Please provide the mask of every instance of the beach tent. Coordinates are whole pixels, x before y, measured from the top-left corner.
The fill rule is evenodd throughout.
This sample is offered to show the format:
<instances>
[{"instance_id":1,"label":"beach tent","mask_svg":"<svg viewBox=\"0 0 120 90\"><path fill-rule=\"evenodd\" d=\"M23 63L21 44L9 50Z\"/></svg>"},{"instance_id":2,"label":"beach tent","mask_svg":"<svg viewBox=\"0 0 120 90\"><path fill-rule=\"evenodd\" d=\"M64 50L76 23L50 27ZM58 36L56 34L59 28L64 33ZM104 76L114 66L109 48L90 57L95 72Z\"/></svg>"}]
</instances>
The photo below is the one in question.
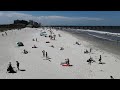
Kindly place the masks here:
<instances>
[{"instance_id":1,"label":"beach tent","mask_svg":"<svg viewBox=\"0 0 120 90\"><path fill-rule=\"evenodd\" d=\"M47 36L46 32L42 32L41 31L40 36Z\"/></svg>"},{"instance_id":2,"label":"beach tent","mask_svg":"<svg viewBox=\"0 0 120 90\"><path fill-rule=\"evenodd\" d=\"M25 45L21 42L17 42L17 45L19 46L23 46Z\"/></svg>"}]
</instances>

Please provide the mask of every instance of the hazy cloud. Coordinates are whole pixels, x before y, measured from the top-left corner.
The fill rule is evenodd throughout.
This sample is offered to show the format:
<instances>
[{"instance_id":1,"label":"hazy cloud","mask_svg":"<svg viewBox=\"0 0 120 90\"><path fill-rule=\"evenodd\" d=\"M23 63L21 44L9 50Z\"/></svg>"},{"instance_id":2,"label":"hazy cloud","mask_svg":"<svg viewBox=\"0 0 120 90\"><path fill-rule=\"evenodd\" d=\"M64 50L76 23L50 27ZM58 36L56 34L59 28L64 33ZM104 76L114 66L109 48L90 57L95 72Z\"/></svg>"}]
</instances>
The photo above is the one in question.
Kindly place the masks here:
<instances>
[{"instance_id":1,"label":"hazy cloud","mask_svg":"<svg viewBox=\"0 0 120 90\"><path fill-rule=\"evenodd\" d=\"M34 20L38 22L40 22L45 25L52 25L56 24L57 25L72 24L81 24L85 22L94 21L101 21L105 19L93 17L92 18L90 17L72 17L58 16L35 16L27 14L14 12L7 11L9 12L0 12L0 24L12 23L14 21L12 20L19 19L30 20Z\"/></svg>"}]
</instances>

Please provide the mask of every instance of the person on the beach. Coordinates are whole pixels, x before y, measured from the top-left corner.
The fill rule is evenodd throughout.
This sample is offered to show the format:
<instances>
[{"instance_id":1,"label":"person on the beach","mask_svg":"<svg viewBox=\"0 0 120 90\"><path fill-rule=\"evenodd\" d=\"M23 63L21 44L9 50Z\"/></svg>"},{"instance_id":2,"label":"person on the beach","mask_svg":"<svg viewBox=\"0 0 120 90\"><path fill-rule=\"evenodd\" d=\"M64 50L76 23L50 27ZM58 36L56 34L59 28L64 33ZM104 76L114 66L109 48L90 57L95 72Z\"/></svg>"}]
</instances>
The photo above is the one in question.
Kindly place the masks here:
<instances>
[{"instance_id":1,"label":"person on the beach","mask_svg":"<svg viewBox=\"0 0 120 90\"><path fill-rule=\"evenodd\" d=\"M92 49L91 47L90 50L90 54L92 50Z\"/></svg>"},{"instance_id":2,"label":"person on the beach","mask_svg":"<svg viewBox=\"0 0 120 90\"><path fill-rule=\"evenodd\" d=\"M17 69L20 70L19 67L19 63L20 62L16 61Z\"/></svg>"},{"instance_id":3,"label":"person on the beach","mask_svg":"<svg viewBox=\"0 0 120 90\"><path fill-rule=\"evenodd\" d=\"M7 70L8 73L16 73L16 72L13 68L11 62L9 62Z\"/></svg>"},{"instance_id":4,"label":"person on the beach","mask_svg":"<svg viewBox=\"0 0 120 90\"><path fill-rule=\"evenodd\" d=\"M66 58L68 59L64 59L66 60L66 64L69 65L70 63L69 58Z\"/></svg>"},{"instance_id":5,"label":"person on the beach","mask_svg":"<svg viewBox=\"0 0 120 90\"><path fill-rule=\"evenodd\" d=\"M4 34L1 35L4 36Z\"/></svg>"},{"instance_id":6,"label":"person on the beach","mask_svg":"<svg viewBox=\"0 0 120 90\"><path fill-rule=\"evenodd\" d=\"M86 52L85 50L84 53L89 53L87 49L86 48Z\"/></svg>"},{"instance_id":7,"label":"person on the beach","mask_svg":"<svg viewBox=\"0 0 120 90\"><path fill-rule=\"evenodd\" d=\"M53 37L53 36L51 35L49 36L52 41Z\"/></svg>"},{"instance_id":8,"label":"person on the beach","mask_svg":"<svg viewBox=\"0 0 120 90\"><path fill-rule=\"evenodd\" d=\"M62 48L61 46L60 50L64 50L63 46Z\"/></svg>"},{"instance_id":9,"label":"person on the beach","mask_svg":"<svg viewBox=\"0 0 120 90\"><path fill-rule=\"evenodd\" d=\"M35 41L34 38L33 41Z\"/></svg>"},{"instance_id":10,"label":"person on the beach","mask_svg":"<svg viewBox=\"0 0 120 90\"><path fill-rule=\"evenodd\" d=\"M45 57L45 50L43 50L42 53L43 53L43 57Z\"/></svg>"},{"instance_id":11,"label":"person on the beach","mask_svg":"<svg viewBox=\"0 0 120 90\"><path fill-rule=\"evenodd\" d=\"M54 46L52 45L50 46L54 48Z\"/></svg>"},{"instance_id":12,"label":"person on the beach","mask_svg":"<svg viewBox=\"0 0 120 90\"><path fill-rule=\"evenodd\" d=\"M56 36L57 35L53 35L54 41L56 37Z\"/></svg>"},{"instance_id":13,"label":"person on the beach","mask_svg":"<svg viewBox=\"0 0 120 90\"><path fill-rule=\"evenodd\" d=\"M74 44L80 45L80 43L76 41L76 43Z\"/></svg>"},{"instance_id":14,"label":"person on the beach","mask_svg":"<svg viewBox=\"0 0 120 90\"><path fill-rule=\"evenodd\" d=\"M7 33L5 31L5 33L7 37Z\"/></svg>"},{"instance_id":15,"label":"person on the beach","mask_svg":"<svg viewBox=\"0 0 120 90\"><path fill-rule=\"evenodd\" d=\"M59 37L62 37L60 36L62 35L58 34Z\"/></svg>"},{"instance_id":16,"label":"person on the beach","mask_svg":"<svg viewBox=\"0 0 120 90\"><path fill-rule=\"evenodd\" d=\"M37 39L36 37L36 41L37 43Z\"/></svg>"},{"instance_id":17,"label":"person on the beach","mask_svg":"<svg viewBox=\"0 0 120 90\"><path fill-rule=\"evenodd\" d=\"M48 55L46 51L46 58L48 58Z\"/></svg>"},{"instance_id":18,"label":"person on the beach","mask_svg":"<svg viewBox=\"0 0 120 90\"><path fill-rule=\"evenodd\" d=\"M101 55L100 54L99 63L101 63L102 57L101 59Z\"/></svg>"},{"instance_id":19,"label":"person on the beach","mask_svg":"<svg viewBox=\"0 0 120 90\"><path fill-rule=\"evenodd\" d=\"M50 34L52 34L52 31L50 29Z\"/></svg>"},{"instance_id":20,"label":"person on the beach","mask_svg":"<svg viewBox=\"0 0 120 90\"><path fill-rule=\"evenodd\" d=\"M114 79L113 76L110 76L111 79Z\"/></svg>"},{"instance_id":21,"label":"person on the beach","mask_svg":"<svg viewBox=\"0 0 120 90\"><path fill-rule=\"evenodd\" d=\"M91 66L91 63L95 62L91 56L87 61L89 65L90 64Z\"/></svg>"},{"instance_id":22,"label":"person on the beach","mask_svg":"<svg viewBox=\"0 0 120 90\"><path fill-rule=\"evenodd\" d=\"M35 45L31 48L37 48Z\"/></svg>"},{"instance_id":23,"label":"person on the beach","mask_svg":"<svg viewBox=\"0 0 120 90\"><path fill-rule=\"evenodd\" d=\"M24 52L22 53L26 54L29 52L24 49Z\"/></svg>"}]
</instances>

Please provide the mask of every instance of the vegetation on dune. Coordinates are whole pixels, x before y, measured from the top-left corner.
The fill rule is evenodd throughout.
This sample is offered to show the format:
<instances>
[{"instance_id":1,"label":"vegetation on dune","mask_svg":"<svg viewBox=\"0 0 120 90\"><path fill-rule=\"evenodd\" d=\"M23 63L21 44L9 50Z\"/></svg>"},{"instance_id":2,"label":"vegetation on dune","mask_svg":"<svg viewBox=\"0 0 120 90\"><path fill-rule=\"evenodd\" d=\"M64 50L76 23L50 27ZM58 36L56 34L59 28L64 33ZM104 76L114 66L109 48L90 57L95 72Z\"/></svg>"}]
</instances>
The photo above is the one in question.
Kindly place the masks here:
<instances>
[{"instance_id":1,"label":"vegetation on dune","mask_svg":"<svg viewBox=\"0 0 120 90\"><path fill-rule=\"evenodd\" d=\"M0 25L0 32L2 32L13 29L19 29L27 27L36 28L40 27L41 25L41 23L36 22L32 20L27 21L25 20L13 20L15 21L11 24L6 24Z\"/></svg>"}]
</instances>

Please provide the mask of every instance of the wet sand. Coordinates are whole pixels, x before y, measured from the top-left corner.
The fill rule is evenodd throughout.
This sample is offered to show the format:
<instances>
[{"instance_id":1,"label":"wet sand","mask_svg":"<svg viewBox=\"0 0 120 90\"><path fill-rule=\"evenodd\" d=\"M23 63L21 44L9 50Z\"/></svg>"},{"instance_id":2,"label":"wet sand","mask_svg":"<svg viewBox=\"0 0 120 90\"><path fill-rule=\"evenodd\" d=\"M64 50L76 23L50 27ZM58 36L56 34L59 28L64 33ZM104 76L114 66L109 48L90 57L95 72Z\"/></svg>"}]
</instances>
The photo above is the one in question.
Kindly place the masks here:
<instances>
[{"instance_id":1,"label":"wet sand","mask_svg":"<svg viewBox=\"0 0 120 90\"><path fill-rule=\"evenodd\" d=\"M100 38L95 37L82 32L78 32L71 30L73 31L69 30L65 31L67 30L64 31L66 32L73 35L75 37L80 40L84 40L88 42L89 43L90 43L88 47L94 47L95 49L95 47L110 53L113 54L120 59L120 43L114 42Z\"/></svg>"}]
</instances>

